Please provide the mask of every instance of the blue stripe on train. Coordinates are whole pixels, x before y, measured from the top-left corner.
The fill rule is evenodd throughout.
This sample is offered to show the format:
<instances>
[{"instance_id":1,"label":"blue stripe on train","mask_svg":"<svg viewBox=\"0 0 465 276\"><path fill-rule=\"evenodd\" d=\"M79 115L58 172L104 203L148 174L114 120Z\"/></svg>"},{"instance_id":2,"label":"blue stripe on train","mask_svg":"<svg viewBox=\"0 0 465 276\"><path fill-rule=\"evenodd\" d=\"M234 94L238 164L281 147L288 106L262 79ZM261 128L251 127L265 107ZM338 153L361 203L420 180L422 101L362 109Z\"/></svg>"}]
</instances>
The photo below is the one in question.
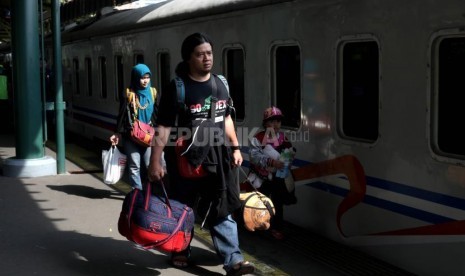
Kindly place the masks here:
<instances>
[{"instance_id":1,"label":"blue stripe on train","mask_svg":"<svg viewBox=\"0 0 465 276\"><path fill-rule=\"evenodd\" d=\"M387 210L407 216L420 220L434 224L442 223L446 222L455 221L454 219L439 215L415 208L407 206L372 196L366 195L363 201L366 205L367 204ZM345 197L349 190L331 185L320 181L309 183L305 185L343 197Z\"/></svg>"},{"instance_id":2,"label":"blue stripe on train","mask_svg":"<svg viewBox=\"0 0 465 276\"><path fill-rule=\"evenodd\" d=\"M370 186L413 197L446 206L462 210L465 210L465 200L457 197L446 195L412 187L407 185L389 181L373 177L367 176L367 185ZM403 205L371 196L365 195L364 203L414 218L432 223L438 223L454 221L453 219ZM318 189L326 191L341 196L345 196L348 190L331 185L327 183L319 182L312 182L305 185ZM74 105L73 106L75 109L95 114L116 120L116 116L106 113ZM293 161L294 166L299 167L311 164L311 162L299 159ZM99 120L102 127L107 129L111 128L109 124ZM248 147L243 146L241 150L244 154L248 154ZM249 162L245 159L242 166L249 167ZM82 115L81 119L91 124L90 117L84 119Z\"/></svg>"},{"instance_id":3,"label":"blue stripe on train","mask_svg":"<svg viewBox=\"0 0 465 276\"><path fill-rule=\"evenodd\" d=\"M74 109L86 112L90 114L98 115L104 117L111 119L117 120L117 116L107 113L84 107L83 107L73 104L72 107Z\"/></svg>"}]
</instances>

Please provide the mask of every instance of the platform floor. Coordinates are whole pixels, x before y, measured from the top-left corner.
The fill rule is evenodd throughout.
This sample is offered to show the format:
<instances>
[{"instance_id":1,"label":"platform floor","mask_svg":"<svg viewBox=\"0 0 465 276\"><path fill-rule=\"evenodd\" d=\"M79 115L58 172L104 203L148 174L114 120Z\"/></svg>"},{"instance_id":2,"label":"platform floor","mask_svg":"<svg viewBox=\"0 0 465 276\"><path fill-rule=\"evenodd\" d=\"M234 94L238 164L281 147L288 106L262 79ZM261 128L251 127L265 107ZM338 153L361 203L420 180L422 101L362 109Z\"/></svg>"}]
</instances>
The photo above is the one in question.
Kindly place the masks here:
<instances>
[{"instance_id":1,"label":"platform floor","mask_svg":"<svg viewBox=\"0 0 465 276\"><path fill-rule=\"evenodd\" d=\"M73 143L66 143L66 174L32 178L11 178L0 175L0 233L2 237L0 241L0 275L112 275L225 275L222 266L214 252L209 233L196 226L196 236L192 243L192 266L184 270L176 269L170 266L168 255L154 250L144 251L118 234L117 223L123 199L130 187L124 182L109 186L102 183L101 158L96 152ZM287 238L283 241L275 241L264 232L249 232L240 226L240 243L247 260L254 262L258 266L255 275L314 275L325 276L348 275L412 275L383 262L333 242L292 225L286 225ZM8 134L0 134L0 169L4 159L15 157L14 137ZM56 158L53 143L47 143L46 155Z\"/></svg>"}]
</instances>

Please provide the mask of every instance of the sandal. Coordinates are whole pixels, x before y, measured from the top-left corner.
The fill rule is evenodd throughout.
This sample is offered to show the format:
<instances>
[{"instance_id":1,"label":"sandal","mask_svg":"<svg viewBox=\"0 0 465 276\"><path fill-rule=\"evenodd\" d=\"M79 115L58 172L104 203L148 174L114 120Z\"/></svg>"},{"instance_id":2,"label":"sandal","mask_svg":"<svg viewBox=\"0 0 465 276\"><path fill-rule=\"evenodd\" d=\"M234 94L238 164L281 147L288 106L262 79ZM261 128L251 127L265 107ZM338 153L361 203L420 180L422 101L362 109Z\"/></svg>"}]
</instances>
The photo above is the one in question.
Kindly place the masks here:
<instances>
[{"instance_id":1,"label":"sandal","mask_svg":"<svg viewBox=\"0 0 465 276\"><path fill-rule=\"evenodd\" d=\"M189 260L188 256L184 255L172 255L171 259L171 263L173 267L178 268L180 269L185 268L189 266Z\"/></svg>"},{"instance_id":2,"label":"sandal","mask_svg":"<svg viewBox=\"0 0 465 276\"><path fill-rule=\"evenodd\" d=\"M241 275L250 274L254 272L255 270L255 268L253 264L247 261L242 261L233 266L227 273L228 276L237 276Z\"/></svg>"}]
</instances>

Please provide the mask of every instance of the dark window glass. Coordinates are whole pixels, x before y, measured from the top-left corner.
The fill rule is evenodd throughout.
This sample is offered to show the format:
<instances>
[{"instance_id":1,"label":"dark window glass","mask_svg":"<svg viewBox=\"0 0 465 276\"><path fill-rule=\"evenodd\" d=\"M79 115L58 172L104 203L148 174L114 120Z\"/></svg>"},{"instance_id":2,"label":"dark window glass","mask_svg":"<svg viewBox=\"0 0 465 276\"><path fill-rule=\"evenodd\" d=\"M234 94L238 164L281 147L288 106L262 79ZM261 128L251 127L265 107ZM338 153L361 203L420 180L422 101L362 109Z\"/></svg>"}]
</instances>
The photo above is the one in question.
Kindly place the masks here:
<instances>
[{"instance_id":1,"label":"dark window glass","mask_svg":"<svg viewBox=\"0 0 465 276\"><path fill-rule=\"evenodd\" d=\"M107 77L106 72L107 74L106 62L106 58L104 57L100 57L99 59L100 75L101 93L101 97L104 99L108 98L107 97Z\"/></svg>"},{"instance_id":2,"label":"dark window glass","mask_svg":"<svg viewBox=\"0 0 465 276\"><path fill-rule=\"evenodd\" d=\"M135 54L134 57L134 64L136 65L142 63L144 63L144 56L141 54Z\"/></svg>"},{"instance_id":3,"label":"dark window glass","mask_svg":"<svg viewBox=\"0 0 465 276\"><path fill-rule=\"evenodd\" d=\"M168 91L168 87L170 82L170 57L169 53L159 53L158 56L158 67L157 65L158 71L158 85L156 88L161 92ZM154 85L153 82L152 85Z\"/></svg>"},{"instance_id":4,"label":"dark window glass","mask_svg":"<svg viewBox=\"0 0 465 276\"><path fill-rule=\"evenodd\" d=\"M372 142L378 138L379 104L379 55L378 44L374 41L366 41L362 42L350 42L343 45L342 60L342 111L342 130L344 136L355 138Z\"/></svg>"},{"instance_id":5,"label":"dark window glass","mask_svg":"<svg viewBox=\"0 0 465 276\"><path fill-rule=\"evenodd\" d=\"M441 152L461 155L465 155L465 133L454 123L459 121L462 116L463 104L465 101L465 84L464 80L465 72L465 37L444 38L440 43L439 47L438 68L438 81L436 121L437 123L437 145Z\"/></svg>"},{"instance_id":6,"label":"dark window glass","mask_svg":"<svg viewBox=\"0 0 465 276\"><path fill-rule=\"evenodd\" d=\"M77 59L73 59L73 63L74 79L74 84L73 86L75 95L80 95L80 86L79 65L79 60Z\"/></svg>"},{"instance_id":7,"label":"dark window glass","mask_svg":"<svg viewBox=\"0 0 465 276\"><path fill-rule=\"evenodd\" d=\"M233 101L233 105L236 113L232 113L233 119L239 121L243 121L245 117L245 80L244 75L245 71L244 64L244 53L242 49L239 49L227 49L225 54L226 59L224 63L226 65L225 72L225 76L227 79L230 91L230 95Z\"/></svg>"},{"instance_id":8,"label":"dark window glass","mask_svg":"<svg viewBox=\"0 0 465 276\"><path fill-rule=\"evenodd\" d=\"M90 58L86 58L85 61L86 70L87 80L87 94L90 98L92 95L92 63Z\"/></svg>"},{"instance_id":9,"label":"dark window glass","mask_svg":"<svg viewBox=\"0 0 465 276\"><path fill-rule=\"evenodd\" d=\"M124 85L124 80L123 61L122 56L115 56L115 76L116 84L115 82L116 87L115 94L115 98L118 102L125 88Z\"/></svg>"},{"instance_id":10,"label":"dark window glass","mask_svg":"<svg viewBox=\"0 0 465 276\"><path fill-rule=\"evenodd\" d=\"M282 121L282 126L293 128L299 128L301 123L301 66L300 47L293 45L291 46L279 46L275 48L275 69L274 78L276 82L275 92L276 100L275 105L284 113L284 117Z\"/></svg>"}]
</instances>

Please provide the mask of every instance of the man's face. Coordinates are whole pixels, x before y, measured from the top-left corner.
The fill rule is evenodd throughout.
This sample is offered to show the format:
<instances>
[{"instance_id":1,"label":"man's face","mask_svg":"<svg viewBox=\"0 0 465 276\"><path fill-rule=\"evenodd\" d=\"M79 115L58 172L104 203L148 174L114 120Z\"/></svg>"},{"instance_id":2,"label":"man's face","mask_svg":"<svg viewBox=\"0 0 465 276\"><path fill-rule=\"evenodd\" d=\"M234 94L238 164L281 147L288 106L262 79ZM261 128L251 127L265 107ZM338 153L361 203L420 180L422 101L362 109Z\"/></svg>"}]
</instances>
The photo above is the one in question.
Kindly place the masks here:
<instances>
[{"instance_id":1,"label":"man's face","mask_svg":"<svg viewBox=\"0 0 465 276\"><path fill-rule=\"evenodd\" d=\"M213 64L213 57L212 48L210 44L208 43L203 43L194 48L194 50L190 57L189 64L191 73L195 74L207 74L211 71Z\"/></svg>"}]
</instances>

